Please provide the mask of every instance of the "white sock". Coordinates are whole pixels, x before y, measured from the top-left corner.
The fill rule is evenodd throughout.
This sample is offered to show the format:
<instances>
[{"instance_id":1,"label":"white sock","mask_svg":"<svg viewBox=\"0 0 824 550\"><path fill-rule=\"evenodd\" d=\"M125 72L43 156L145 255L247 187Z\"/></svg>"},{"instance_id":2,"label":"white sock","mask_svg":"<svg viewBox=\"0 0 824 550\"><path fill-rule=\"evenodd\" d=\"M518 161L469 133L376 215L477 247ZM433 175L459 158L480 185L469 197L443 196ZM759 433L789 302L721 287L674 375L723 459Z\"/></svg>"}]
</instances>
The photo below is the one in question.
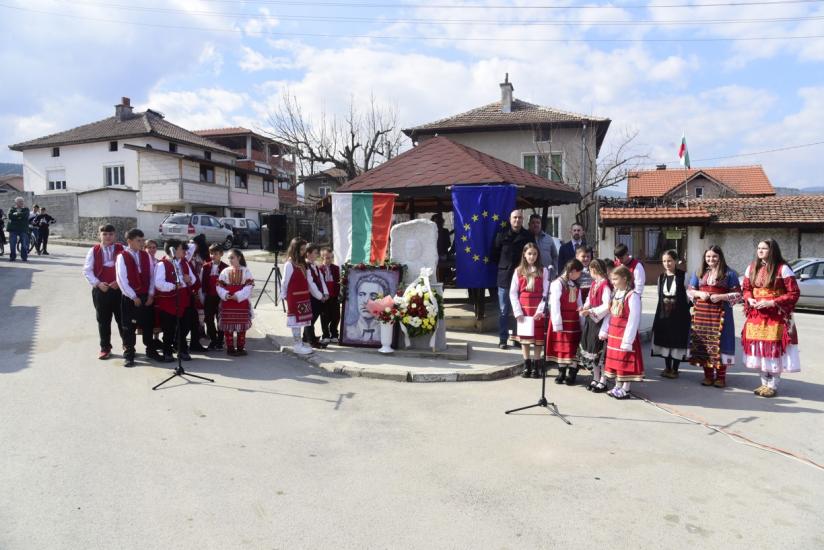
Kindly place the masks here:
<instances>
[{"instance_id":1,"label":"white sock","mask_svg":"<svg viewBox=\"0 0 824 550\"><path fill-rule=\"evenodd\" d=\"M773 374L769 382L769 386L768 387L774 390L776 390L780 380L780 373L776 373L774 374Z\"/></svg>"},{"instance_id":2,"label":"white sock","mask_svg":"<svg viewBox=\"0 0 824 550\"><path fill-rule=\"evenodd\" d=\"M601 378L602 373L602 369L601 366L597 366L593 367L593 380L597 380Z\"/></svg>"},{"instance_id":3,"label":"white sock","mask_svg":"<svg viewBox=\"0 0 824 550\"><path fill-rule=\"evenodd\" d=\"M625 392L631 391L630 390L631 382L624 382L622 388Z\"/></svg>"},{"instance_id":4,"label":"white sock","mask_svg":"<svg viewBox=\"0 0 824 550\"><path fill-rule=\"evenodd\" d=\"M769 384L769 379L765 372L764 374L761 375L761 382L762 386L768 386Z\"/></svg>"},{"instance_id":5,"label":"white sock","mask_svg":"<svg viewBox=\"0 0 824 550\"><path fill-rule=\"evenodd\" d=\"M301 333L301 329L297 327L294 327L290 330L292 330L293 341L294 345L298 345L302 342Z\"/></svg>"}]
</instances>

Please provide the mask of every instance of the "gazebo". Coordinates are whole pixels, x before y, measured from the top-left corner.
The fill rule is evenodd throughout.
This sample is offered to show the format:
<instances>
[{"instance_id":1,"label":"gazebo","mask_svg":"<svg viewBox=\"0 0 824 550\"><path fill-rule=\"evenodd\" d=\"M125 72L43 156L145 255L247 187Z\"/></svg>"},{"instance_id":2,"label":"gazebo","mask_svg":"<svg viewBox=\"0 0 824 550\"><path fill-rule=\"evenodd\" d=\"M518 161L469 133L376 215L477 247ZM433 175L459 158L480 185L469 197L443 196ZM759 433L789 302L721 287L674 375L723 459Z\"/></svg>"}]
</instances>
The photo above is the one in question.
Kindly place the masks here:
<instances>
[{"instance_id":1,"label":"gazebo","mask_svg":"<svg viewBox=\"0 0 824 550\"><path fill-rule=\"evenodd\" d=\"M338 192L386 192L398 194L395 208L397 213L406 213L414 217L419 213L452 211L450 191L452 185L482 185L509 184L518 186L518 205L523 208L542 208L544 221L550 206L578 202L581 196L575 189L565 184L546 179L516 166L444 137L438 136L427 140L381 165L347 182L338 188ZM322 205L329 209L330 203L327 198Z\"/></svg>"}]
</instances>

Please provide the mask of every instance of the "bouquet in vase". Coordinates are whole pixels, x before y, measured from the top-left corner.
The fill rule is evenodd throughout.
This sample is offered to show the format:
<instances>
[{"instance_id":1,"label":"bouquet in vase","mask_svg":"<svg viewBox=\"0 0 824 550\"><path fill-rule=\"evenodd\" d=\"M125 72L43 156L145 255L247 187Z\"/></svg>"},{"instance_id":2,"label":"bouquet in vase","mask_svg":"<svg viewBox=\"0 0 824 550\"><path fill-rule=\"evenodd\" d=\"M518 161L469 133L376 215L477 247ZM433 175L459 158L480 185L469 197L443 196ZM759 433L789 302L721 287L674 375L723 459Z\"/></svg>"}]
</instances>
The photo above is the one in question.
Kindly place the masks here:
<instances>
[{"instance_id":1,"label":"bouquet in vase","mask_svg":"<svg viewBox=\"0 0 824 550\"><path fill-rule=\"evenodd\" d=\"M390 296L386 296L376 300L368 300L366 304L366 308L373 316L377 321L383 324L391 324L397 322L400 317L400 309L396 302L397 298Z\"/></svg>"},{"instance_id":2,"label":"bouquet in vase","mask_svg":"<svg viewBox=\"0 0 824 550\"><path fill-rule=\"evenodd\" d=\"M427 335L434 333L438 321L443 319L443 298L440 293L431 288L430 281L431 269L422 267L420 277L407 287L402 296L396 301L400 316L401 328L407 339L407 346L410 338Z\"/></svg>"}]
</instances>

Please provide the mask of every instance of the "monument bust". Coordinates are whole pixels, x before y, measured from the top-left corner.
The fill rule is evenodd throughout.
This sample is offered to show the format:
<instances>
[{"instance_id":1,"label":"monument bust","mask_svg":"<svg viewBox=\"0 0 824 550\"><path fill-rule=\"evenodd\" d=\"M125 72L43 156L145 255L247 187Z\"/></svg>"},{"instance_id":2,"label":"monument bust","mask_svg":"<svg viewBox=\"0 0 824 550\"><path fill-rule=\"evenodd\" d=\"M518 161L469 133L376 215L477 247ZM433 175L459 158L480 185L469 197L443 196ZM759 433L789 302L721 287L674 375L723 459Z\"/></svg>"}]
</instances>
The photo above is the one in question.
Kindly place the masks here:
<instances>
[{"instance_id":1,"label":"monument bust","mask_svg":"<svg viewBox=\"0 0 824 550\"><path fill-rule=\"evenodd\" d=\"M408 285L419 277L421 268L431 268L433 274L431 278L434 283L434 275L438 262L437 239L437 226L434 222L420 219L394 225L390 231L390 253L392 261L406 265L403 284Z\"/></svg>"}]
</instances>

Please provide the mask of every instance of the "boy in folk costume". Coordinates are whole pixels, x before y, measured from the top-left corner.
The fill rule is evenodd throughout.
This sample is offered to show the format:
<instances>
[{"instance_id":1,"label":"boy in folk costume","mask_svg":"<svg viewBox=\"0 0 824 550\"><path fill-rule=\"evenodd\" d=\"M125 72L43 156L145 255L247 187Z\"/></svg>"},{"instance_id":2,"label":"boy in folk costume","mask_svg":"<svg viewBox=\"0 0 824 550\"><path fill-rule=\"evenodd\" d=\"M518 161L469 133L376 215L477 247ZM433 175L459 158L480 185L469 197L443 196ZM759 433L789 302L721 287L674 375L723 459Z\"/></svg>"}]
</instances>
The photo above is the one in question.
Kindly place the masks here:
<instances>
[{"instance_id":1,"label":"boy in folk costume","mask_svg":"<svg viewBox=\"0 0 824 550\"><path fill-rule=\"evenodd\" d=\"M632 288L632 272L625 266L617 266L610 275L614 291L608 312L602 326L599 338L605 341L606 348L604 366L604 372L600 383L605 384L607 378L615 378L615 386L608 394L617 399L629 399L631 381L642 381L644 370L640 339L638 332L642 313L640 294Z\"/></svg>"},{"instance_id":2,"label":"boy in folk costume","mask_svg":"<svg viewBox=\"0 0 824 550\"><path fill-rule=\"evenodd\" d=\"M549 322L546 339L546 361L557 364L559 372L555 379L555 384L575 385L578 370L577 361L577 352L580 341L582 326L582 320L579 315L579 311L582 306L582 302L580 290L577 285L577 281L584 267L578 259L570 259L563 268L562 274L549 285Z\"/></svg>"},{"instance_id":3,"label":"boy in folk costume","mask_svg":"<svg viewBox=\"0 0 824 550\"><path fill-rule=\"evenodd\" d=\"M770 238L758 243L755 260L746 270L743 285L746 319L741 338L746 368L757 369L761 372L761 385L753 392L758 396L770 398L776 395L781 373L800 372L797 331L792 315L800 294L795 275L782 256L778 243Z\"/></svg>"},{"instance_id":4,"label":"boy in folk costume","mask_svg":"<svg viewBox=\"0 0 824 550\"><path fill-rule=\"evenodd\" d=\"M305 261L306 240L294 237L287 250L287 260L284 265L284 272L281 289L281 296L284 296L287 304L287 326L291 329L293 336L293 349L295 353L303 355L311 354L313 350L311 346L306 345L301 339L301 329L310 325L312 320L312 309L310 288Z\"/></svg>"},{"instance_id":5,"label":"boy in folk costume","mask_svg":"<svg viewBox=\"0 0 824 550\"><path fill-rule=\"evenodd\" d=\"M645 284L645 271L642 263L630 255L628 248L625 244L619 243L614 250L615 259L613 264L616 267L623 265L628 268L632 276L632 289L640 295L638 296L643 296L643 292Z\"/></svg>"},{"instance_id":6,"label":"boy in folk costume","mask_svg":"<svg viewBox=\"0 0 824 550\"><path fill-rule=\"evenodd\" d=\"M580 245L575 252L575 258L579 260L583 266L583 269L580 277L578 283L581 293L582 301L586 301L588 294L593 283L593 279L590 273L589 267L593 257L593 248L586 245Z\"/></svg>"},{"instance_id":7,"label":"boy in folk costume","mask_svg":"<svg viewBox=\"0 0 824 550\"><path fill-rule=\"evenodd\" d=\"M162 344L159 339L159 336L161 332L160 317L160 313L156 306L153 310L153 320L154 318L153 328L154 346L156 350L162 350ZM155 267L159 261L157 257L158 245L157 241L150 239L145 241L145 250L149 255L152 262L152 277L154 281L154 271Z\"/></svg>"},{"instance_id":8,"label":"boy in folk costume","mask_svg":"<svg viewBox=\"0 0 824 550\"><path fill-rule=\"evenodd\" d=\"M128 246L116 259L116 279L121 292L121 313L124 347L125 367L133 367L135 363L136 330L140 328L147 357L156 360L163 360L155 347L153 336L154 310L153 304L155 291L154 278L154 265L148 253L144 251L144 233L139 229L132 229L127 232L126 238Z\"/></svg>"},{"instance_id":9,"label":"boy in folk costume","mask_svg":"<svg viewBox=\"0 0 824 550\"><path fill-rule=\"evenodd\" d=\"M124 337L121 321L121 294L116 279L116 257L123 252L124 247L120 244L115 242L115 227L109 223L99 227L100 244L96 245L89 250L86 256L83 272L84 276L92 287L92 297L98 325L100 350L98 358L102 360L108 359L111 355L111 323L113 315L122 341Z\"/></svg>"},{"instance_id":10,"label":"boy in folk costume","mask_svg":"<svg viewBox=\"0 0 824 550\"><path fill-rule=\"evenodd\" d=\"M339 301L340 289L340 268L334 262L334 255L333 250L329 247L323 247L321 250L321 264L320 269L321 277L328 291L329 298L323 305L321 314L322 344L327 344L332 340L338 341L339 336L339 328L341 312L341 305Z\"/></svg>"},{"instance_id":11,"label":"boy in folk costume","mask_svg":"<svg viewBox=\"0 0 824 550\"><path fill-rule=\"evenodd\" d=\"M161 323L163 334L163 341L164 361L173 362L172 348L175 341L180 359L186 361L192 360L189 354L186 340L191 324L191 317L194 313L191 306L191 287L195 284L196 278L191 269L189 262L185 259L186 251L184 243L175 239L171 239L165 243L167 257L158 262L155 271L155 303L161 314Z\"/></svg>"},{"instance_id":12,"label":"boy in folk costume","mask_svg":"<svg viewBox=\"0 0 824 550\"><path fill-rule=\"evenodd\" d=\"M735 362L735 333L732 306L741 301L741 294L737 272L727 267L723 252L720 247L714 245L705 250L703 263L699 272L692 275L687 290L687 294L694 304L689 343L689 359L691 364L702 367L704 372L703 386L726 387L726 369Z\"/></svg>"},{"instance_id":13,"label":"boy in folk costume","mask_svg":"<svg viewBox=\"0 0 824 550\"><path fill-rule=\"evenodd\" d=\"M539 251L535 243L529 243L524 246L520 265L515 269L509 291L509 296L514 316L518 322L518 329L513 339L520 342L524 361L523 378L539 378L545 373L545 367L543 357L543 347L546 336L546 324L544 312L546 306L544 297L549 286L549 270L541 265L539 258ZM531 330L524 330L523 325L527 317L531 317ZM530 359L530 348L534 348L534 359Z\"/></svg>"},{"instance_id":14,"label":"boy in folk costume","mask_svg":"<svg viewBox=\"0 0 824 550\"><path fill-rule=\"evenodd\" d=\"M246 332L252 326L253 310L249 300L254 286L254 279L246 264L245 258L239 249L233 248L228 255L229 267L221 271L218 279L217 290L221 300L220 307L220 329L224 334L228 355L247 356L245 348L246 338ZM237 333L237 340L235 345L234 333Z\"/></svg>"},{"instance_id":15,"label":"boy in folk costume","mask_svg":"<svg viewBox=\"0 0 824 550\"><path fill-rule=\"evenodd\" d=\"M221 272L229 266L222 261L223 249L220 244L214 243L209 248L210 260L203 265L201 273L201 298L204 305L205 324L210 341L207 350L219 350L223 349L224 336L222 331L217 331L217 320L221 299L217 289L218 279Z\"/></svg>"},{"instance_id":16,"label":"boy in folk costume","mask_svg":"<svg viewBox=\"0 0 824 550\"><path fill-rule=\"evenodd\" d=\"M603 260L595 259L590 264L590 272L593 278L593 282L586 300L579 313L584 320L581 338L578 350L578 366L592 371L592 379L586 390L601 393L607 390L605 380L601 381L603 368L604 342L599 338L604 319L608 315L612 294L612 288L607 276L607 266Z\"/></svg>"},{"instance_id":17,"label":"boy in folk costume","mask_svg":"<svg viewBox=\"0 0 824 550\"><path fill-rule=\"evenodd\" d=\"M327 344L322 344L315 334L314 325L317 320L320 316L325 304L329 299L329 293L319 268L316 264L318 257L320 247L313 243L306 245L305 258L305 263L307 271L307 277L311 292L312 319L310 324L304 328L303 335L303 341L311 346L315 348L325 348Z\"/></svg>"}]
</instances>

